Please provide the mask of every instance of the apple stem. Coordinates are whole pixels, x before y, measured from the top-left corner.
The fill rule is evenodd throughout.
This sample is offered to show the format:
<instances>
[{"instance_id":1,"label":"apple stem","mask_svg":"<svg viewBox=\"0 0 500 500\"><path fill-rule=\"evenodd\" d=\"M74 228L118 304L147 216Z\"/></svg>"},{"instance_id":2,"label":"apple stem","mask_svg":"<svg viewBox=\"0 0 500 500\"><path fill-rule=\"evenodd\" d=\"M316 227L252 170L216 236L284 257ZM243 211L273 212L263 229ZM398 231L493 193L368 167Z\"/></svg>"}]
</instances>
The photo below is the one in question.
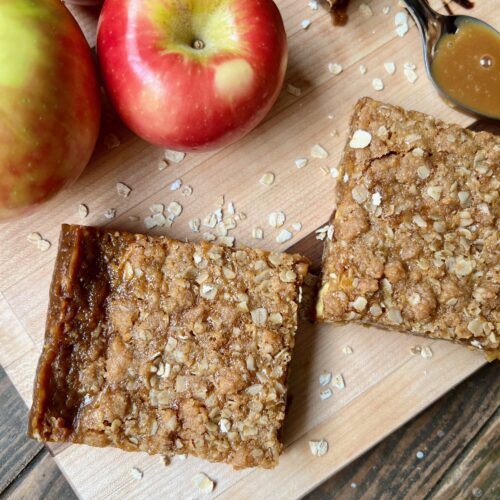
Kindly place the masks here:
<instances>
[{"instance_id":1,"label":"apple stem","mask_svg":"<svg viewBox=\"0 0 500 500\"><path fill-rule=\"evenodd\" d=\"M205 48L205 45L203 41L198 39L194 41L192 45L194 49L200 50Z\"/></svg>"}]
</instances>

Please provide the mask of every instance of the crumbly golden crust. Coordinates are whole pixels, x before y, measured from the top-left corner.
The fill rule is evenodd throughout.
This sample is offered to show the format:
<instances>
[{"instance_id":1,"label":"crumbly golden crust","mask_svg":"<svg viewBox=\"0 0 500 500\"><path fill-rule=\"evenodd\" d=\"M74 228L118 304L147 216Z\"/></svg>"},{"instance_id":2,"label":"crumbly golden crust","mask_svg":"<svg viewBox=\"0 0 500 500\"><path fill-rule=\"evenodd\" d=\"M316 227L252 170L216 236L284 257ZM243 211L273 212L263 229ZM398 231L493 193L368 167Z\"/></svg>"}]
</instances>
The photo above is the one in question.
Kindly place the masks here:
<instances>
[{"instance_id":1,"label":"crumbly golden crust","mask_svg":"<svg viewBox=\"0 0 500 500\"><path fill-rule=\"evenodd\" d=\"M88 227L64 225L62 229L59 251L53 280L44 349L39 364L29 424L29 434L39 440L81 443L96 446L113 446L126 450L168 455L189 453L209 460L227 462L238 468L255 466L274 467L282 449L279 434L285 412L288 368L295 339L299 288L307 272L308 260L296 255L274 254L254 249L235 250L206 242L198 244L184 243L166 238L105 231Z\"/></svg>"},{"instance_id":2,"label":"crumbly golden crust","mask_svg":"<svg viewBox=\"0 0 500 500\"><path fill-rule=\"evenodd\" d=\"M457 126L446 124L429 116L364 98L357 103L351 123L349 136L340 168L337 209L332 220L334 228L333 237L325 246L321 288L317 305L317 318L330 322L358 322L457 342L482 350L491 358L499 357L500 325L499 297L500 275L498 235L500 205L499 194L500 137L485 133L475 133Z\"/></svg>"}]
</instances>

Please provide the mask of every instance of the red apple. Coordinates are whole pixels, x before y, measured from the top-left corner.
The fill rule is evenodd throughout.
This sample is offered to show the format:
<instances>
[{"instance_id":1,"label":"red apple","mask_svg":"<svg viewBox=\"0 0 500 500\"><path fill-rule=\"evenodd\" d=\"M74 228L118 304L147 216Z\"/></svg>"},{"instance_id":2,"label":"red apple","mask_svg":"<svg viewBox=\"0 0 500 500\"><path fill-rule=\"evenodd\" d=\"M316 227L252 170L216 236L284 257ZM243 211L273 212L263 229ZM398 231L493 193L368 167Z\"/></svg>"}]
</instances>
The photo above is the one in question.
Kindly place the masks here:
<instances>
[{"instance_id":1,"label":"red apple","mask_svg":"<svg viewBox=\"0 0 500 500\"><path fill-rule=\"evenodd\" d=\"M283 83L287 60L287 43L282 18L273 0L106 0L99 21L97 50L104 81L111 100L122 119L134 132L149 142L173 149L186 151L218 148L238 140L252 129L262 120L277 98Z\"/></svg>"},{"instance_id":2,"label":"red apple","mask_svg":"<svg viewBox=\"0 0 500 500\"><path fill-rule=\"evenodd\" d=\"M90 159L98 134L100 115L100 99L96 73L88 45L76 22L60 0L0 0L0 220L19 215L51 197L64 186L78 177Z\"/></svg>"}]
</instances>

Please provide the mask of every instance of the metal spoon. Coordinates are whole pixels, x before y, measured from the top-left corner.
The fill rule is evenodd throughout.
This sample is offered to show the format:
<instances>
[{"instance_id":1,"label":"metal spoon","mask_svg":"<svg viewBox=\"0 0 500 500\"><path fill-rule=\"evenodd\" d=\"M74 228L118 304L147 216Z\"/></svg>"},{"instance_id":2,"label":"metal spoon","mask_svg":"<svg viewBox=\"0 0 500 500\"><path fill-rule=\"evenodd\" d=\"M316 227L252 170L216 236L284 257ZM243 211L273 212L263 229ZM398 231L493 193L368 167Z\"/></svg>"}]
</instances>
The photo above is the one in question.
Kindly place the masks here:
<instances>
[{"instance_id":1,"label":"metal spoon","mask_svg":"<svg viewBox=\"0 0 500 500\"><path fill-rule=\"evenodd\" d=\"M465 15L443 15L435 11L431 8L426 0L404 0L407 9L415 20L421 34L423 44L424 60L427 74L430 80L446 101L461 109L474 115L483 116L489 118L500 119L500 117L486 114L478 111L467 106L448 95L444 89L435 81L431 70L431 66L436 50L438 43L443 36L456 33L456 32L462 22L471 22L478 23L487 28L500 37L500 34L492 26L476 18Z\"/></svg>"}]
</instances>

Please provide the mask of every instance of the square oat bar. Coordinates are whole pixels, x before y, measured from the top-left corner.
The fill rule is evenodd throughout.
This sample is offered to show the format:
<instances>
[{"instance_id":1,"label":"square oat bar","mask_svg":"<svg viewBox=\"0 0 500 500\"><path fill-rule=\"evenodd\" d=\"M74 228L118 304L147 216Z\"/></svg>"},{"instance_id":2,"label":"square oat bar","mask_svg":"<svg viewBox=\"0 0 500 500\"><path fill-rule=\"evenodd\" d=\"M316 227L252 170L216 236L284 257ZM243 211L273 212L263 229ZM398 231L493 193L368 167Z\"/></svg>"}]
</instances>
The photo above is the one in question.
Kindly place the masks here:
<instances>
[{"instance_id":1,"label":"square oat bar","mask_svg":"<svg viewBox=\"0 0 500 500\"><path fill-rule=\"evenodd\" d=\"M337 208L333 216L333 238L325 244L321 287L317 304L317 318L323 321L339 323L354 322L458 342L484 351L491 360L499 356L500 314L498 293L500 284L499 247L499 199L500 137L485 133L477 133L439 121L429 116L365 98L357 102L351 122L348 140L340 167Z\"/></svg>"},{"instance_id":2,"label":"square oat bar","mask_svg":"<svg viewBox=\"0 0 500 500\"><path fill-rule=\"evenodd\" d=\"M114 446L125 450L167 455L188 453L212 461L226 462L237 468L257 466L269 468L276 465L281 451L280 430L285 415L288 369L295 341L299 288L307 272L308 260L297 255L277 254L254 249L232 249L205 242L194 245L165 238L109 231L88 227L63 225L51 290L45 343L39 363L29 424L29 435L41 441L71 442L99 446Z\"/></svg>"}]
</instances>

